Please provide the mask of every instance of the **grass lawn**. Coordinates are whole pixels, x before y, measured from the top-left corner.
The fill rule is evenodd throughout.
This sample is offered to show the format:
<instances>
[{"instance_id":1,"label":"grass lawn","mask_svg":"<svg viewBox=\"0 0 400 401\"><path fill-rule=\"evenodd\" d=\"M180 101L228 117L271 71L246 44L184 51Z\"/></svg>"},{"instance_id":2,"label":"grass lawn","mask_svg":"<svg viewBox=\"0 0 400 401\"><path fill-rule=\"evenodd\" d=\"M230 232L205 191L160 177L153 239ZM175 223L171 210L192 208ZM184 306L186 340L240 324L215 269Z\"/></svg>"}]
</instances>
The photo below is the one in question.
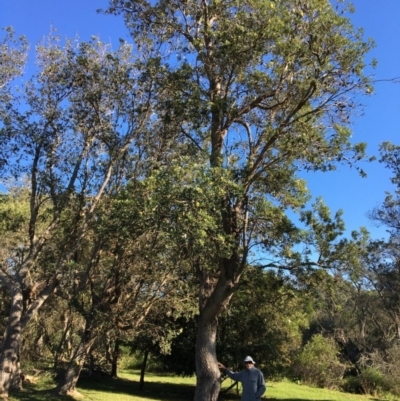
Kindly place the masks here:
<instances>
[{"instance_id":1,"label":"grass lawn","mask_svg":"<svg viewBox=\"0 0 400 401\"><path fill-rule=\"evenodd\" d=\"M138 390L139 376L137 372L125 371L119 373L119 379L113 379L106 377L93 377L89 379L83 379L79 381L78 390L81 396L77 399L81 401L192 401L194 392L195 378L185 378L174 376L165 376L153 374L146 374L145 385L142 391ZM267 382L267 391L263 399L272 401L392 401L396 398L381 398L361 396L322 389L313 388L289 382ZM66 401L74 401L72 397L56 395L50 390L56 386L49 379L33 384L28 384L23 391L11 395L9 401L49 401L53 400ZM226 401L240 400L240 396L233 390L228 394L222 394L220 399ZM224 389L232 383L229 378L223 384Z\"/></svg>"}]
</instances>

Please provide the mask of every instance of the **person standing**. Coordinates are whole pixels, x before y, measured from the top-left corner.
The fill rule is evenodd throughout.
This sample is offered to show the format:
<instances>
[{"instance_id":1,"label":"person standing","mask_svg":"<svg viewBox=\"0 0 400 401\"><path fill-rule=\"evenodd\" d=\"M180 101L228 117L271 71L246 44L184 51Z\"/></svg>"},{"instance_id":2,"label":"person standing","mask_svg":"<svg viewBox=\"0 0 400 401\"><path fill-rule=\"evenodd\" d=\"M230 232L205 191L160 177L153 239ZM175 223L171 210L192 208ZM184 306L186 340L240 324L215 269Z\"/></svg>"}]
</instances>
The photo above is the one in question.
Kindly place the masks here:
<instances>
[{"instance_id":1,"label":"person standing","mask_svg":"<svg viewBox=\"0 0 400 401\"><path fill-rule=\"evenodd\" d=\"M251 356L247 356L244 360L245 369L239 372L232 372L221 363L218 362L218 367L229 377L234 380L242 383L243 390L242 391L241 401L259 401L266 390L266 386L263 374L260 370L254 367L255 363Z\"/></svg>"}]
</instances>

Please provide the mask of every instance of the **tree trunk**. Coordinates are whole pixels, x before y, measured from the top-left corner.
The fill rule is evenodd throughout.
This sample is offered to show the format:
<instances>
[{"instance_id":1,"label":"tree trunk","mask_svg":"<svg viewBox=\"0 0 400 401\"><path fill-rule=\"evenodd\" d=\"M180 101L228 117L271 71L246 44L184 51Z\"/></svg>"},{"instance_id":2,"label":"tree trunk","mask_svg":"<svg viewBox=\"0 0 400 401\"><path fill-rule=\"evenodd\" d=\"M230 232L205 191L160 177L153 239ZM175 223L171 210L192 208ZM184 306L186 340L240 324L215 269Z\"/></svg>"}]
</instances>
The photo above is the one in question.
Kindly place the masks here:
<instances>
[{"instance_id":1,"label":"tree trunk","mask_svg":"<svg viewBox=\"0 0 400 401\"><path fill-rule=\"evenodd\" d=\"M56 392L61 394L74 395L76 392L76 385L78 380L86 358L89 354L95 339L92 333L91 327L87 321L83 336L80 343L78 347L75 351L73 356L63 377L56 388Z\"/></svg>"},{"instance_id":2,"label":"tree trunk","mask_svg":"<svg viewBox=\"0 0 400 401\"><path fill-rule=\"evenodd\" d=\"M89 376L90 376L94 375L95 371L95 360L93 354L90 349L89 356Z\"/></svg>"},{"instance_id":3,"label":"tree trunk","mask_svg":"<svg viewBox=\"0 0 400 401\"><path fill-rule=\"evenodd\" d=\"M43 354L44 352L44 334L42 333L40 333L37 338L35 342L35 355L34 357L36 362Z\"/></svg>"},{"instance_id":4,"label":"tree trunk","mask_svg":"<svg viewBox=\"0 0 400 401\"><path fill-rule=\"evenodd\" d=\"M23 385L22 380L23 382L23 377L20 366L20 359L18 354L18 356L17 362L15 368L15 369L11 377L10 390L15 390L17 391L22 390Z\"/></svg>"},{"instance_id":5,"label":"tree trunk","mask_svg":"<svg viewBox=\"0 0 400 401\"><path fill-rule=\"evenodd\" d=\"M7 287L10 293L11 301L10 315L8 319L0 357L0 398L4 398L8 397L10 389L22 389L22 382L20 368L20 363L21 333L44 302L54 290L58 283L56 280L50 284L38 295L36 299L25 313L23 307L24 298L21 283L24 279L14 280L4 274L0 274L0 279Z\"/></svg>"},{"instance_id":6,"label":"tree trunk","mask_svg":"<svg viewBox=\"0 0 400 401\"><path fill-rule=\"evenodd\" d=\"M18 284L13 284L11 288L11 308L0 358L0 397L7 398L9 393L10 388L15 389L21 388L21 380L19 366L19 355L21 336L21 320L23 304L23 296L21 288Z\"/></svg>"},{"instance_id":7,"label":"tree trunk","mask_svg":"<svg viewBox=\"0 0 400 401\"><path fill-rule=\"evenodd\" d=\"M70 316L66 315L63 315L62 317L64 321L64 326L62 335L58 345L54 354L54 361L53 368L54 372L56 372L62 351L65 344L67 345L67 348L69 352L68 356L71 357L71 345L69 340L71 327Z\"/></svg>"},{"instance_id":8,"label":"tree trunk","mask_svg":"<svg viewBox=\"0 0 400 401\"><path fill-rule=\"evenodd\" d=\"M194 401L215 401L218 399L220 388L220 372L217 364L216 349L217 318L207 319L200 314L199 324L196 341L196 368L197 380Z\"/></svg>"},{"instance_id":9,"label":"tree trunk","mask_svg":"<svg viewBox=\"0 0 400 401\"><path fill-rule=\"evenodd\" d=\"M144 388L144 379L146 366L148 358L149 352L147 349L144 354L144 357L141 368L140 381L139 386L139 390L143 390Z\"/></svg>"},{"instance_id":10,"label":"tree trunk","mask_svg":"<svg viewBox=\"0 0 400 401\"><path fill-rule=\"evenodd\" d=\"M117 370L119 354L119 341L117 338L115 341L114 349L112 353L111 370L111 377L116 378L117 378Z\"/></svg>"},{"instance_id":11,"label":"tree trunk","mask_svg":"<svg viewBox=\"0 0 400 401\"><path fill-rule=\"evenodd\" d=\"M216 351L216 341L219 315L229 302L240 276L238 268L234 274L236 266L235 259L231 260L221 260L220 269L218 273L213 274L209 272L198 270L198 276L200 284L199 307L199 320L196 341L196 372L197 380L194 401L217 401L220 389L220 372L218 366Z\"/></svg>"}]
</instances>

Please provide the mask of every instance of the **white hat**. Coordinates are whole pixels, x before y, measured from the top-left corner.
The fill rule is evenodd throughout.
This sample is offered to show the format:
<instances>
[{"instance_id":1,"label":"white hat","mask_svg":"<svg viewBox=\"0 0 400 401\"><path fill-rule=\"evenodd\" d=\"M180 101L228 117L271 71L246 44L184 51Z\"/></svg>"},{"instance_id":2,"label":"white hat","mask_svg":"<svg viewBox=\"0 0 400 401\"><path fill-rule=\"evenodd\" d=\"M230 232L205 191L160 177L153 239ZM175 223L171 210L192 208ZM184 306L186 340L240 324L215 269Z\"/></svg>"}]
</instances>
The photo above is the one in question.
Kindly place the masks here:
<instances>
[{"instance_id":1,"label":"white hat","mask_svg":"<svg viewBox=\"0 0 400 401\"><path fill-rule=\"evenodd\" d=\"M252 362L254 365L255 363L251 356L246 356L246 359L245 357L244 362Z\"/></svg>"}]
</instances>

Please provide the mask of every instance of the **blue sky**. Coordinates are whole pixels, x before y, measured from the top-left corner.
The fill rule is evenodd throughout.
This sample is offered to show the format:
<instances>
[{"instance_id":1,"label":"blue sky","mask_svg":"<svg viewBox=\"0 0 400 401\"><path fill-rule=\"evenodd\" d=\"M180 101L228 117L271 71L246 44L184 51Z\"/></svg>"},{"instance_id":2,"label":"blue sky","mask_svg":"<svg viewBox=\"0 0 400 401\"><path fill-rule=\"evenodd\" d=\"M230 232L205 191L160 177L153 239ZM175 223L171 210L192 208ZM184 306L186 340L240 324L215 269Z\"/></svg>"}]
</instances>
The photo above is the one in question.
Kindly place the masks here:
<instances>
[{"instance_id":1,"label":"blue sky","mask_svg":"<svg viewBox=\"0 0 400 401\"><path fill-rule=\"evenodd\" d=\"M120 38L130 40L121 17L108 16L97 14L95 10L107 6L108 0L0 0L0 27L13 26L16 32L27 36L33 48L42 37L50 32L50 25L56 28L61 37L72 37L78 33L81 40L87 40L92 35L99 35L103 41L110 42L116 49ZM389 178L390 172L377 162L364 163L360 166L367 172L368 178L361 178L355 169L340 165L337 171L323 174L317 173L307 174L308 186L315 197L321 195L333 212L342 209L348 230L356 229L360 226L366 226L376 238L384 235L384 229L375 227L367 218L367 212L383 200L385 191L392 189ZM353 0L356 11L351 17L354 26L364 28L365 37L372 37L378 46L370 52L369 58L375 57L378 61L378 66L373 73L378 80L400 77L400 0ZM376 84L374 95L361 99L365 106L362 114L353 121L353 137L355 142L364 141L368 143L368 154L378 155L378 147L381 142L389 140L400 145L400 84L382 82Z\"/></svg>"},{"instance_id":2,"label":"blue sky","mask_svg":"<svg viewBox=\"0 0 400 401\"><path fill-rule=\"evenodd\" d=\"M385 234L385 230L376 228L366 215L368 211L381 203L384 198L384 192L393 188L390 182L390 172L377 162L360 164L368 176L364 179L360 177L355 169L351 169L345 166L339 166L336 172L321 174L308 174L309 180L308 186L314 195L322 195L327 204L332 210L343 209L346 226L349 230L357 229L361 225L365 226L374 236L379 237ZM355 27L363 28L365 37L372 37L377 45L369 54L369 60L373 57L378 60L378 66L373 72L376 80L400 77L400 0L354 0L352 2L356 10L351 19ZM400 144L400 84L381 82L375 84L375 90L372 96L360 99L365 106L362 115L354 119L353 130L353 137L355 142L365 141L368 145L367 150L368 154L379 156L378 147L384 141L390 141L396 144Z\"/></svg>"}]
</instances>

